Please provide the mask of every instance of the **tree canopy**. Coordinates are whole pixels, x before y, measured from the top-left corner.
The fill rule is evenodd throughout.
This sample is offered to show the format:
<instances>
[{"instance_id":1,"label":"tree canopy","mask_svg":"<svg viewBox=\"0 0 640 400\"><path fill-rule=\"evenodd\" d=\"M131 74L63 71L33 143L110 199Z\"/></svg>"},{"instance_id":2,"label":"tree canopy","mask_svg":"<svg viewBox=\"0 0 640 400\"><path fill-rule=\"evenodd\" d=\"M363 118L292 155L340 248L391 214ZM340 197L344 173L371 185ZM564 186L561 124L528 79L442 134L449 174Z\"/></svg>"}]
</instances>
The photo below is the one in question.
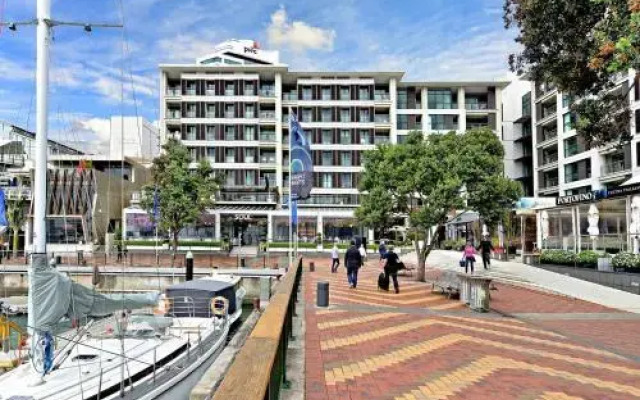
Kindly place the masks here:
<instances>
[{"instance_id":1,"label":"tree canopy","mask_svg":"<svg viewBox=\"0 0 640 400\"><path fill-rule=\"evenodd\" d=\"M383 226L395 215L408 215L411 228L420 237L428 238L431 228L443 226L447 221L452 210L466 208L477 210L489 226L495 226L502 216L505 209L520 197L521 189L519 184L503 176L503 165L504 149L495 133L487 129L471 130L462 136L453 132L446 134L433 134L424 139L421 132L412 132L404 144L380 146L364 155L364 169L360 188L365 194L357 211L358 218L365 224L378 227ZM418 279L424 280L425 261L432 247L432 243L425 240L421 248L415 241L419 264Z\"/></svg>"},{"instance_id":2,"label":"tree canopy","mask_svg":"<svg viewBox=\"0 0 640 400\"><path fill-rule=\"evenodd\" d=\"M580 100L573 103L570 108L578 117L577 132L593 145L600 145L614 141L627 141L630 137L630 115L628 98L629 90L612 92L615 74L628 72L631 67L640 71L640 0L504 0L504 20L507 28L516 27L519 31L516 41L524 46L521 52L510 56L509 62L512 70L520 74L525 73L534 81L553 84L560 90Z\"/></svg>"},{"instance_id":3,"label":"tree canopy","mask_svg":"<svg viewBox=\"0 0 640 400\"><path fill-rule=\"evenodd\" d=\"M142 205L147 211L158 227L160 231L169 233L172 238L174 257L177 249L179 232L186 226L195 223L205 210L214 206L214 195L219 189L219 180L213 175L213 170L208 162L202 160L195 169L190 168L191 159L187 148L178 141L172 138L164 144L162 154L154 159L152 169L153 183L143 188Z\"/></svg>"}]
</instances>

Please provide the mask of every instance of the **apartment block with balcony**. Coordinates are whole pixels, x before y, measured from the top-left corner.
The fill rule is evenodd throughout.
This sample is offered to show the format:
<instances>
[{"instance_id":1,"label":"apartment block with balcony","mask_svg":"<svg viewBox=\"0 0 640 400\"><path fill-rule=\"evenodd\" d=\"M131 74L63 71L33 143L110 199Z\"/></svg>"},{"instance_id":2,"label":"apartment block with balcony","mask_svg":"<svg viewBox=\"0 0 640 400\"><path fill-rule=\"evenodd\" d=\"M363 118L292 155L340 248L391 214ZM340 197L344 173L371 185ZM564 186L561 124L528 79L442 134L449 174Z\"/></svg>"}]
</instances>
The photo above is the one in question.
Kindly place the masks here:
<instances>
[{"instance_id":1,"label":"apartment block with balcony","mask_svg":"<svg viewBox=\"0 0 640 400\"><path fill-rule=\"evenodd\" d=\"M327 240L345 240L354 235L373 235L372 231L363 229L353 217L360 200L359 186L364 153L382 144L403 142L410 131L419 131L426 135L433 132L464 131L469 128L488 127L501 136L501 94L506 82L404 82L402 72L297 72L280 63L278 53L257 48L252 41L232 40L215 47L212 53L201 58L193 64L161 65L161 126L163 138L177 137L189 148L194 162L208 160L224 181L215 210L211 210L216 223L199 230L216 239L228 238L246 244L254 244L259 240L283 241L288 239L289 132L288 119L291 112L296 114L310 142L314 167L314 183L310 199L299 202L299 235L302 240L314 240L319 233Z\"/></svg>"}]
</instances>

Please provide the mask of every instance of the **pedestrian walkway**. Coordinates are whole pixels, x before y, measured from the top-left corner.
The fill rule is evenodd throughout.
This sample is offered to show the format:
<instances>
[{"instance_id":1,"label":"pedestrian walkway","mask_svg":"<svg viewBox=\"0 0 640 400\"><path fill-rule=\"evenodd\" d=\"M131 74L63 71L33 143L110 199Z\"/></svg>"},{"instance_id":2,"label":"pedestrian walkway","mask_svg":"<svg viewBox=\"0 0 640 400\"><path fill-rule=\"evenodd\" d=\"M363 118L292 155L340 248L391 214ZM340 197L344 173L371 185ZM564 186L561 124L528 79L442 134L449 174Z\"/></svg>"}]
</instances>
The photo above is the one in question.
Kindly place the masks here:
<instances>
[{"instance_id":1,"label":"pedestrian walkway","mask_svg":"<svg viewBox=\"0 0 640 400\"><path fill-rule=\"evenodd\" d=\"M613 308L630 312L640 313L640 295L633 294L546 270L518 262L508 261L510 262L492 260L490 271L484 271L481 262L476 263L476 273L485 274L497 280L530 286ZM427 262L429 266L442 269L459 270L458 262L461 256L461 252L434 250L429 256ZM402 257L403 261L415 264L415 253L411 253Z\"/></svg>"},{"instance_id":2,"label":"pedestrian walkway","mask_svg":"<svg viewBox=\"0 0 640 400\"><path fill-rule=\"evenodd\" d=\"M503 284L491 296L498 311L484 314L473 313L456 301L431 292L431 284L414 282L411 278L400 278L400 295L378 291L376 286L378 271L374 261L360 271L358 289L348 289L344 267L335 274L331 274L328 260L317 262L314 273L305 268L304 277L306 302L305 365L305 391L307 400L344 399L515 399L548 400L613 399L640 399L640 347L635 337L640 328L640 317L588 302ZM315 308L317 281L330 282L330 308ZM599 324L594 331L587 327L598 320L604 315L609 333L602 332Z\"/></svg>"}]
</instances>

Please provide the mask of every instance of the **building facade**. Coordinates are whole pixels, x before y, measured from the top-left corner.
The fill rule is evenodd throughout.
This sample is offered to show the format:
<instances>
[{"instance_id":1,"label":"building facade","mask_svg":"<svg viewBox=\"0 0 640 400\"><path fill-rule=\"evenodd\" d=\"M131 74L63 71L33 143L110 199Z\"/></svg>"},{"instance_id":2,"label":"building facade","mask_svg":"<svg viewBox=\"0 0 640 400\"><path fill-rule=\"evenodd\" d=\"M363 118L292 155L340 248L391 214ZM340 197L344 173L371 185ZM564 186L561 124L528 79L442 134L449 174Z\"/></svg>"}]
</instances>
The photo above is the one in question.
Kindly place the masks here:
<instances>
[{"instance_id":1,"label":"building facade","mask_svg":"<svg viewBox=\"0 0 640 400\"><path fill-rule=\"evenodd\" d=\"M210 211L214 221L209 225L195 228L196 234L217 239L236 238L247 244L261 240L288 241L288 211L281 206L286 202L289 176L288 121L289 112L296 113L312 144L315 183L310 199L300 202L298 215L300 241L314 241L320 236L327 241L344 240L356 235L368 235L371 240L374 233L354 220L354 211L360 200L358 189L363 153L381 143L401 143L410 131L433 132L463 131L475 127L489 127L501 136L502 89L507 85L501 82L405 82L402 72L297 72L280 63L278 53L259 49L252 41L232 40L217 46L211 54L197 60L194 64L160 65L161 138L178 137L190 150L194 163L205 158L224 179L224 185L215 209Z\"/></svg>"},{"instance_id":2,"label":"building facade","mask_svg":"<svg viewBox=\"0 0 640 400\"><path fill-rule=\"evenodd\" d=\"M129 116L125 117L121 116L114 116L110 118L110 138L109 157L113 159L118 159L129 158L144 161L150 161L159 154L160 144L159 132L157 127L142 117Z\"/></svg>"}]
</instances>

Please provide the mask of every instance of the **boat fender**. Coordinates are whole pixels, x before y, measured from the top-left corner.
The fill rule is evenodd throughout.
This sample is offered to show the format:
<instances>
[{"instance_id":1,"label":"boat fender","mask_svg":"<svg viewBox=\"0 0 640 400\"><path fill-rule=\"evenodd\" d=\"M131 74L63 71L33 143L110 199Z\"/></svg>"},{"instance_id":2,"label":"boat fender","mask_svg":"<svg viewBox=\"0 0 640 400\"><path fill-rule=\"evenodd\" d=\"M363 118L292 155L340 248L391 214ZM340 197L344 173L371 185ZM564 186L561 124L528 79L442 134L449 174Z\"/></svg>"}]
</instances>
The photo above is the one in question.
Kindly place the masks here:
<instances>
[{"instance_id":1,"label":"boat fender","mask_svg":"<svg viewBox=\"0 0 640 400\"><path fill-rule=\"evenodd\" d=\"M229 308L229 303L228 299L219 296L212 299L211 302L211 308L213 315L218 317L222 317L226 316Z\"/></svg>"}]
</instances>

